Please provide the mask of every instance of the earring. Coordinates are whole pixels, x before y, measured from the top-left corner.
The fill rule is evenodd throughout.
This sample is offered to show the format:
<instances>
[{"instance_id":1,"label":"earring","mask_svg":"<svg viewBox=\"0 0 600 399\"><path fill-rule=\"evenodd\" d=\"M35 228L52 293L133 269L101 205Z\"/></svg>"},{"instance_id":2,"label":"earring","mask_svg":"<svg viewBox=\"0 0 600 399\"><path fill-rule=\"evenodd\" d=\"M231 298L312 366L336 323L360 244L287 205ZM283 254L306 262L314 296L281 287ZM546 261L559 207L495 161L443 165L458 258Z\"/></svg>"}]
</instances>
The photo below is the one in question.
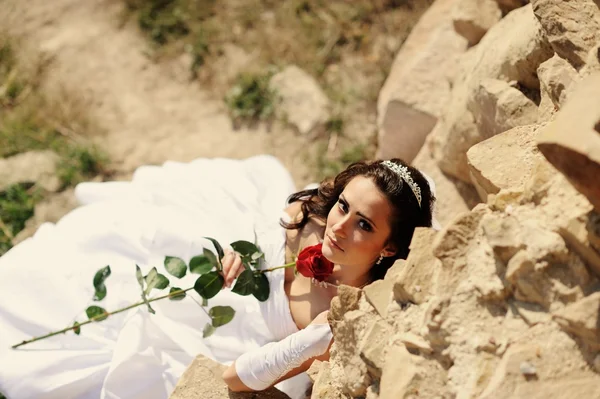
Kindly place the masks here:
<instances>
[{"instance_id":1,"label":"earring","mask_svg":"<svg viewBox=\"0 0 600 399\"><path fill-rule=\"evenodd\" d=\"M382 255L384 254L380 254L380 256L378 260L377 260L375 264L377 265L381 264L382 261L384 256Z\"/></svg>"}]
</instances>

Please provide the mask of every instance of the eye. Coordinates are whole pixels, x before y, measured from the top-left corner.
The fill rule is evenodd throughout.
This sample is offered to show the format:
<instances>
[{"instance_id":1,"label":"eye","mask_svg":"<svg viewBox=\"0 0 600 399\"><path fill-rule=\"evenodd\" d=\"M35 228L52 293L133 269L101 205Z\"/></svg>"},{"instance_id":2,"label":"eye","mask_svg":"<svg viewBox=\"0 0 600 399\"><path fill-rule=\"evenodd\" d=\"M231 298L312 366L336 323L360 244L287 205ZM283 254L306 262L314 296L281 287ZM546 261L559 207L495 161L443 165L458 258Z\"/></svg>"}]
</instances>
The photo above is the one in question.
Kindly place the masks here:
<instances>
[{"instance_id":1,"label":"eye","mask_svg":"<svg viewBox=\"0 0 600 399\"><path fill-rule=\"evenodd\" d=\"M342 199L338 199L338 205L340 209L343 213L347 213L348 211L348 206L346 202Z\"/></svg>"},{"instance_id":2,"label":"eye","mask_svg":"<svg viewBox=\"0 0 600 399\"><path fill-rule=\"evenodd\" d=\"M359 222L359 227L365 231L369 232L373 231L373 229L371 225L365 220L361 219Z\"/></svg>"}]
</instances>

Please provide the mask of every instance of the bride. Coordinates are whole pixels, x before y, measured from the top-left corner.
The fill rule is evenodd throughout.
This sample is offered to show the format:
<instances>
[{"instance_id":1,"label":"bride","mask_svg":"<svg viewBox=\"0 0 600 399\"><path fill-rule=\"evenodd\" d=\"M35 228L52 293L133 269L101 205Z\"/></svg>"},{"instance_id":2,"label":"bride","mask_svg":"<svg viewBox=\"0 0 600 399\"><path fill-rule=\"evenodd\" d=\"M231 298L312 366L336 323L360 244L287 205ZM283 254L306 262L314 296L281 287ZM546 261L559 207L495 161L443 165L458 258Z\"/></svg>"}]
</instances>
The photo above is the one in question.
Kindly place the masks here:
<instances>
[{"instance_id":1,"label":"bride","mask_svg":"<svg viewBox=\"0 0 600 399\"><path fill-rule=\"evenodd\" d=\"M76 197L83 204L55 224L44 224L34 236L13 248L0 259L0 390L9 398L167 398L192 359L199 354L229 366L222 378L232 391L262 390L274 385L293 398L303 398L310 383L305 372L315 358L328 359L332 336L327 320L328 307L340 284L362 287L383 276L396 259L406 257L415 226L432 226L433 184L418 171L399 160L358 162L316 188L294 193L293 182L284 167L271 156L258 156L245 160L199 159L188 164L169 162L162 166L139 167L131 182L85 183L76 187ZM235 308L233 321L218 328L214 334L204 339L202 330L210 319L193 294L180 301L154 301L155 315L140 307L82 327L80 336L68 332L12 350L10 345L86 320L82 313L94 296L93 278L96 271L109 264L113 274L106 280L107 296L98 303L107 310L122 308L139 300L139 287L135 277L136 264L146 273L154 267L164 274L164 256L175 256L187 261L212 245L205 235L227 244L239 240L256 241L265 255L265 268L291 263L302 249L322 243L322 255L334 264L333 272L321 283L286 268L267 273L271 292L266 302L233 293L230 288L243 269L240 256L229 248L222 259L225 288L208 302L210 306L226 305ZM194 277L189 274L177 281L177 287L193 287Z\"/></svg>"}]
</instances>

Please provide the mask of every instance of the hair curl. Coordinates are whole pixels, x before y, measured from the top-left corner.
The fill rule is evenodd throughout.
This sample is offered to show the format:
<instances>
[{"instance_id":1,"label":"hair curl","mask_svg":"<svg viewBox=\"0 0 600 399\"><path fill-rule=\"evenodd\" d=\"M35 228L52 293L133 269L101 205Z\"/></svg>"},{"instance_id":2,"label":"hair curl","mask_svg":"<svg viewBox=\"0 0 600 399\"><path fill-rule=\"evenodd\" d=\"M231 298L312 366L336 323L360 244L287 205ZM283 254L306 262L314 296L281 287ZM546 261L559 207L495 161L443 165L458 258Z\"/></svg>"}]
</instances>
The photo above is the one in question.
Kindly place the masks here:
<instances>
[{"instance_id":1,"label":"hair curl","mask_svg":"<svg viewBox=\"0 0 600 399\"><path fill-rule=\"evenodd\" d=\"M361 176L371 178L379 189L384 193L392 206L392 214L390 222L391 232L386 244L394 247L396 252L393 256L384 258L380 264L375 264L371 269L371 278L375 280L383 278L388 270L397 259L404 259L408 256L410 243L416 227L432 227L432 215L435 198L431 191L427 180L419 170L408 165L398 158L393 158L392 162L407 167L415 183L420 187L422 200L420 206L410 186L396 173L379 161L364 161L353 163L334 178L324 180L317 189L304 190L293 194L288 198L288 203L302 201L301 207L302 217L300 221L293 223L280 222L285 229L302 229L312 217L325 221L331 209L335 205L346 186L354 177Z\"/></svg>"}]
</instances>

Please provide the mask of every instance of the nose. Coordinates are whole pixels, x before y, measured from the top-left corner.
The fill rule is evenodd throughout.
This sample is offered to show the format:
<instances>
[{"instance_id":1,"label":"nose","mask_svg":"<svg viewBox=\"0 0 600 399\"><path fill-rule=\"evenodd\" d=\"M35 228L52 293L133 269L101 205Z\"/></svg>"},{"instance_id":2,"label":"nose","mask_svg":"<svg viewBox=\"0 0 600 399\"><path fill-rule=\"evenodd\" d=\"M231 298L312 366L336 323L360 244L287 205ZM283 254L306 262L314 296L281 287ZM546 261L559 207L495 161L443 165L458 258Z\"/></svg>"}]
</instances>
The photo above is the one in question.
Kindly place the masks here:
<instances>
[{"instance_id":1,"label":"nose","mask_svg":"<svg viewBox=\"0 0 600 399\"><path fill-rule=\"evenodd\" d=\"M345 238L346 238L347 234L347 227L349 219L348 215L345 216L334 223L332 227L332 231L335 235L336 237Z\"/></svg>"}]
</instances>

